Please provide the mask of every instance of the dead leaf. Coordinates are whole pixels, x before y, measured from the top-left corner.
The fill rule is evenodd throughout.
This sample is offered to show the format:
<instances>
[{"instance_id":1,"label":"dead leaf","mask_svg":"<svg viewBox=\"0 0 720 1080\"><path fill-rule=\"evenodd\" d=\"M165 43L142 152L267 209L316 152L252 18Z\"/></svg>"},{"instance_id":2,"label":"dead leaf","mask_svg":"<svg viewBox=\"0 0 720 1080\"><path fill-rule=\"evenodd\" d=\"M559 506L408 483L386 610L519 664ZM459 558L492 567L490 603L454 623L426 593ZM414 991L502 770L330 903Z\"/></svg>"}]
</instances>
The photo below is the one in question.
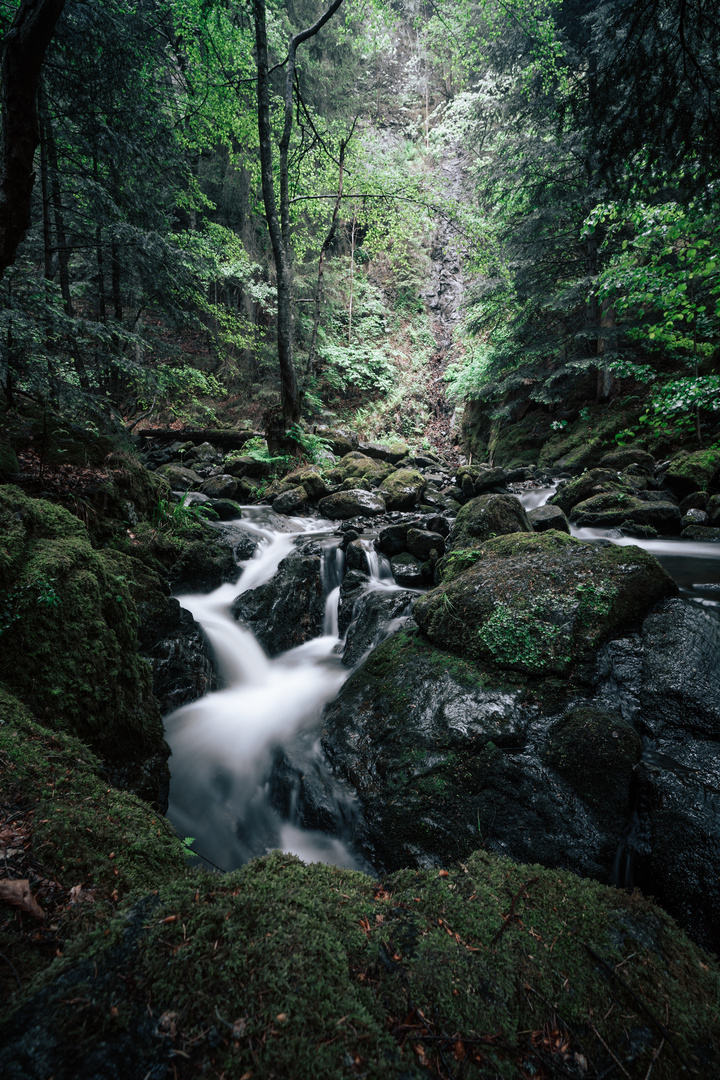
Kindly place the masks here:
<instances>
[{"instance_id":1,"label":"dead leaf","mask_svg":"<svg viewBox=\"0 0 720 1080\"><path fill-rule=\"evenodd\" d=\"M18 907L37 918L44 919L44 912L31 894L28 880L0 880L0 899L10 904Z\"/></svg>"},{"instance_id":2,"label":"dead leaf","mask_svg":"<svg viewBox=\"0 0 720 1080\"><path fill-rule=\"evenodd\" d=\"M247 1019L243 1017L236 1019L232 1026L232 1036L234 1039L238 1039L244 1036L247 1026Z\"/></svg>"},{"instance_id":3,"label":"dead leaf","mask_svg":"<svg viewBox=\"0 0 720 1080\"><path fill-rule=\"evenodd\" d=\"M87 902L94 902L94 895L92 890L87 890L82 887L82 884L78 884L69 890L69 900L71 904Z\"/></svg>"}]
</instances>

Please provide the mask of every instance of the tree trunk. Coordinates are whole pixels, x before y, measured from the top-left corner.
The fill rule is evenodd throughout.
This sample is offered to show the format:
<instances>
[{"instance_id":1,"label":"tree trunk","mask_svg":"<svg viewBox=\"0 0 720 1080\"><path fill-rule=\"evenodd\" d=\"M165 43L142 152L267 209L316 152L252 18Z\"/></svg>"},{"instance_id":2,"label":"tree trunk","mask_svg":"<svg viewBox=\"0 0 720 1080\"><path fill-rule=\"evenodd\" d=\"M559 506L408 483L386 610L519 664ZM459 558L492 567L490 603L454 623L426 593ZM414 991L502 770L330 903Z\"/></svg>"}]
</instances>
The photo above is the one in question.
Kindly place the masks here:
<instances>
[{"instance_id":1,"label":"tree trunk","mask_svg":"<svg viewBox=\"0 0 720 1080\"><path fill-rule=\"evenodd\" d=\"M33 159L40 138L37 107L37 98L42 62L66 0L23 0L6 35L0 75L0 102L2 137L0 148L0 279L8 266L14 263L17 249L30 223L31 197L34 179Z\"/></svg>"},{"instance_id":2,"label":"tree trunk","mask_svg":"<svg viewBox=\"0 0 720 1080\"><path fill-rule=\"evenodd\" d=\"M270 99L268 66L265 0L254 0L254 16L257 58L257 89L261 176L264 206L276 270L278 310L278 352L281 380L281 406L282 420L286 428L298 422L301 414L300 393L293 361L292 274L290 243L288 169L288 154L293 121L293 101L295 78L295 59L298 46L316 34L340 6L343 0L335 0L314 25L291 37L286 64L284 123L280 146L280 217L278 217L273 175L273 158L269 104Z\"/></svg>"}]
</instances>

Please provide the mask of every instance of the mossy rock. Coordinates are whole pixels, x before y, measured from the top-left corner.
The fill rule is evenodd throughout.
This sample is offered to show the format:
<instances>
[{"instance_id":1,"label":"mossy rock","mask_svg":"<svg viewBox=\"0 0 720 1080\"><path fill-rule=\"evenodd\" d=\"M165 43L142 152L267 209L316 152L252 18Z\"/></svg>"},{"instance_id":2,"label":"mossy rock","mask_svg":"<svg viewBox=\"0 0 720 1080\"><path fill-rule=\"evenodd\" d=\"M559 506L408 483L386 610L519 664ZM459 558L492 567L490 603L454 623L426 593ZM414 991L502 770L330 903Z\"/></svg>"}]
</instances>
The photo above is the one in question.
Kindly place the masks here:
<instances>
[{"instance_id":1,"label":"mossy rock","mask_svg":"<svg viewBox=\"0 0 720 1080\"><path fill-rule=\"evenodd\" d=\"M639 498L622 491L615 491L598 494L575 505L570 514L570 520L579 527L600 527L609 528L627 525L649 527L666 534L680 532L681 517L678 505L657 493L652 493L654 497L650 500Z\"/></svg>"},{"instance_id":2,"label":"mossy rock","mask_svg":"<svg viewBox=\"0 0 720 1080\"><path fill-rule=\"evenodd\" d=\"M706 491L716 494L720 489L720 449L709 449L699 451L676 458L670 465L665 475L665 483L677 495L682 497L697 491Z\"/></svg>"},{"instance_id":3,"label":"mossy rock","mask_svg":"<svg viewBox=\"0 0 720 1080\"><path fill-rule=\"evenodd\" d=\"M614 437L625 429L636 425L639 412L638 408L606 411L603 407L589 407L588 416L577 420L566 428L549 438L543 447L538 460L541 465L556 465L561 468L575 470L591 468L599 464L605 453L617 448Z\"/></svg>"},{"instance_id":4,"label":"mossy rock","mask_svg":"<svg viewBox=\"0 0 720 1080\"><path fill-rule=\"evenodd\" d=\"M344 455L336 466L328 471L327 477L337 484L349 479L366 479L372 484L377 486L395 471L393 466L387 461L372 458L358 451L352 451Z\"/></svg>"},{"instance_id":5,"label":"mossy rock","mask_svg":"<svg viewBox=\"0 0 720 1080\"><path fill-rule=\"evenodd\" d=\"M628 811L628 791L634 766L640 760L641 740L635 729L623 719L620 713L592 706L576 706L554 725L549 734L549 745L545 757L548 764L567 779L580 796L591 805L607 812L609 803L615 804L618 818L624 824Z\"/></svg>"},{"instance_id":6,"label":"mossy rock","mask_svg":"<svg viewBox=\"0 0 720 1080\"><path fill-rule=\"evenodd\" d=\"M25 986L35 972L45 969L57 950L62 953L70 941L90 928L108 925L119 903L132 893L145 892L183 876L186 852L167 821L148 804L125 792L108 786L101 761L79 739L40 726L20 701L0 683L0 786L5 814L29 827L30 842L22 852L7 852L3 876L28 878L32 895L37 896L52 927L38 932L38 923L29 916L18 917L17 910L0 903L0 951L21 975ZM15 980L0 978L0 1007L5 1007L17 992ZM71 904L70 888L83 886L84 902ZM13 856L22 855L17 865Z\"/></svg>"},{"instance_id":7,"label":"mossy rock","mask_svg":"<svg viewBox=\"0 0 720 1080\"><path fill-rule=\"evenodd\" d=\"M544 1074L546 1061L560 1059L568 1076L593 1070L597 1075L616 1076L616 1060L629 1080L644 1080L650 1067L656 1080L675 1080L685 1062L701 1077L714 1076L719 1066L718 965L694 946L658 908L644 900L553 870L511 863L481 851L440 875L437 870L399 871L378 883L359 873L316 864L305 867L296 857L275 852L230 875L159 886L156 894L119 913L108 929L73 947L29 993L2 1030L4 1074L44 1080L49 1061L56 1080L77 1080L118 1074L136 1080L174 1068L179 1078L215 1073L236 1080L250 1073L254 1079L333 1080L356 1072L372 1080L405 1080L443 1074L444 1062L463 1063L468 1076L510 1078Z\"/></svg>"},{"instance_id":8,"label":"mossy rock","mask_svg":"<svg viewBox=\"0 0 720 1080\"><path fill-rule=\"evenodd\" d=\"M615 470L597 468L585 472L580 476L563 484L549 501L552 505L558 506L567 516L577 503L590 499L596 495L611 492L623 492L630 494L636 492L636 486L626 478L624 480Z\"/></svg>"},{"instance_id":9,"label":"mossy rock","mask_svg":"<svg viewBox=\"0 0 720 1080\"><path fill-rule=\"evenodd\" d=\"M632 465L638 465L650 473L654 471L656 463L652 455L638 447L628 447L609 452L602 457L598 463L600 468L622 471Z\"/></svg>"},{"instance_id":10,"label":"mossy rock","mask_svg":"<svg viewBox=\"0 0 720 1080\"><path fill-rule=\"evenodd\" d=\"M532 527L523 506L517 498L511 495L493 494L483 494L467 502L458 513L452 528L447 546L449 550L466 549L479 546L483 542L497 535L522 532L532 533Z\"/></svg>"},{"instance_id":11,"label":"mossy rock","mask_svg":"<svg viewBox=\"0 0 720 1080\"><path fill-rule=\"evenodd\" d=\"M30 434L32 445L43 461L50 465L70 465L80 467L102 465L108 455L116 449L117 439L102 433L94 432L48 410L38 410L36 416L30 423Z\"/></svg>"},{"instance_id":12,"label":"mossy rock","mask_svg":"<svg viewBox=\"0 0 720 1080\"><path fill-rule=\"evenodd\" d=\"M383 480L379 490L385 500L388 509L405 511L411 510L419 503L426 488L426 482L422 474L413 469L398 469Z\"/></svg>"},{"instance_id":13,"label":"mossy rock","mask_svg":"<svg viewBox=\"0 0 720 1080\"><path fill-rule=\"evenodd\" d=\"M16 487L0 487L0 530L4 538L0 550L0 585L2 624L0 639L0 664L6 684L26 702L39 720L51 728L79 736L103 758L113 781L156 800L167 787L167 748L148 665L137 654L138 617L132 597L131 581L136 561L116 550L93 551L85 528L68 511L42 500L29 498Z\"/></svg>"},{"instance_id":14,"label":"mossy rock","mask_svg":"<svg viewBox=\"0 0 720 1080\"><path fill-rule=\"evenodd\" d=\"M429 640L473 661L528 673L566 674L577 661L615 633L640 621L656 602L677 592L675 583L654 557L636 547L597 547L583 543L563 533L552 530L541 534L502 536L483 544L474 565L418 600L412 615Z\"/></svg>"},{"instance_id":15,"label":"mossy rock","mask_svg":"<svg viewBox=\"0 0 720 1080\"><path fill-rule=\"evenodd\" d=\"M0 438L0 483L10 483L16 481L19 473L19 463L17 455L11 444L4 439Z\"/></svg>"},{"instance_id":16,"label":"mossy rock","mask_svg":"<svg viewBox=\"0 0 720 1080\"><path fill-rule=\"evenodd\" d=\"M300 485L304 488L308 499L316 501L328 494L328 487L318 468L314 466L309 466L292 471L283 478L283 482L296 486Z\"/></svg>"}]
</instances>

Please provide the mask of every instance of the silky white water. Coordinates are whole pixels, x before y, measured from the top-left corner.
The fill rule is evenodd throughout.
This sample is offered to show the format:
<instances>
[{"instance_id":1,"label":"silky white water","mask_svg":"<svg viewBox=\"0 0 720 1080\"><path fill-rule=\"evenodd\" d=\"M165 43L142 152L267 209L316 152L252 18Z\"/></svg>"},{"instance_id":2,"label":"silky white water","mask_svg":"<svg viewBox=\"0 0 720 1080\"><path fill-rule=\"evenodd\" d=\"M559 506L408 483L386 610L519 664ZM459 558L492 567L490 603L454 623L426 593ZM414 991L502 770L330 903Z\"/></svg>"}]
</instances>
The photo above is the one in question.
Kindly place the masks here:
<instances>
[{"instance_id":1,"label":"silky white water","mask_svg":"<svg viewBox=\"0 0 720 1080\"><path fill-rule=\"evenodd\" d=\"M213 647L224 688L182 707L166 718L167 737L173 752L169 815L179 833L195 837L195 849L223 869L235 868L249 858L279 846L309 860L330 861L339 865L356 866L355 860L340 840L332 840L281 821L268 799L266 781L273 750L302 727L317 722L322 706L336 694L348 674L334 651L338 645L337 620L339 585L331 590L326 600L325 634L274 659L268 658L252 633L237 624L229 611L235 597L270 580L282 559L291 552L297 535L328 534L335 528L330 522L288 519L292 532L276 532L263 523L261 508L252 508L236 523L261 539L255 556L245 563L238 583L224 585L208 595L183 595L178 598L204 629ZM342 570L342 552L334 546L324 557L335 560L334 572L339 582Z\"/></svg>"}]
</instances>

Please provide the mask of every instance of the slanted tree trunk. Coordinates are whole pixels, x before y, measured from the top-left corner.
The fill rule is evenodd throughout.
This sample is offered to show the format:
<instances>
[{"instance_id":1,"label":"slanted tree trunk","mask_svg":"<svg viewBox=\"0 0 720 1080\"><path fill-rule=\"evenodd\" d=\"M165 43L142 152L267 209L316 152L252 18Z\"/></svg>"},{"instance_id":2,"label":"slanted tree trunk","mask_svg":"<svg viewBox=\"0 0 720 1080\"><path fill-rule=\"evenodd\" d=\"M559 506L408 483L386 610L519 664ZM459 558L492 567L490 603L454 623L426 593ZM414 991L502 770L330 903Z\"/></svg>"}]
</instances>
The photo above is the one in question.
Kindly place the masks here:
<instances>
[{"instance_id":1,"label":"slanted tree trunk","mask_svg":"<svg viewBox=\"0 0 720 1080\"><path fill-rule=\"evenodd\" d=\"M276 270L278 311L277 318L278 353L281 379L281 415L272 426L274 439L281 423L286 430L300 419L301 411L300 391L293 361L292 272L290 245L288 154L292 130L296 51L302 43L317 34L340 6L343 0L335 0L314 25L291 37L285 63L286 69L283 131L279 146L280 158L280 216L276 203L273 173L273 154L270 119L270 102L265 0L254 0L254 16L257 58L257 93L261 175L264 207Z\"/></svg>"},{"instance_id":2,"label":"slanted tree trunk","mask_svg":"<svg viewBox=\"0 0 720 1080\"><path fill-rule=\"evenodd\" d=\"M31 195L34 181L33 158L40 139L37 106L37 97L43 60L66 0L23 0L7 33L0 72L0 104L2 135L0 146L0 278L8 266L14 263L17 249L30 223Z\"/></svg>"}]
</instances>

